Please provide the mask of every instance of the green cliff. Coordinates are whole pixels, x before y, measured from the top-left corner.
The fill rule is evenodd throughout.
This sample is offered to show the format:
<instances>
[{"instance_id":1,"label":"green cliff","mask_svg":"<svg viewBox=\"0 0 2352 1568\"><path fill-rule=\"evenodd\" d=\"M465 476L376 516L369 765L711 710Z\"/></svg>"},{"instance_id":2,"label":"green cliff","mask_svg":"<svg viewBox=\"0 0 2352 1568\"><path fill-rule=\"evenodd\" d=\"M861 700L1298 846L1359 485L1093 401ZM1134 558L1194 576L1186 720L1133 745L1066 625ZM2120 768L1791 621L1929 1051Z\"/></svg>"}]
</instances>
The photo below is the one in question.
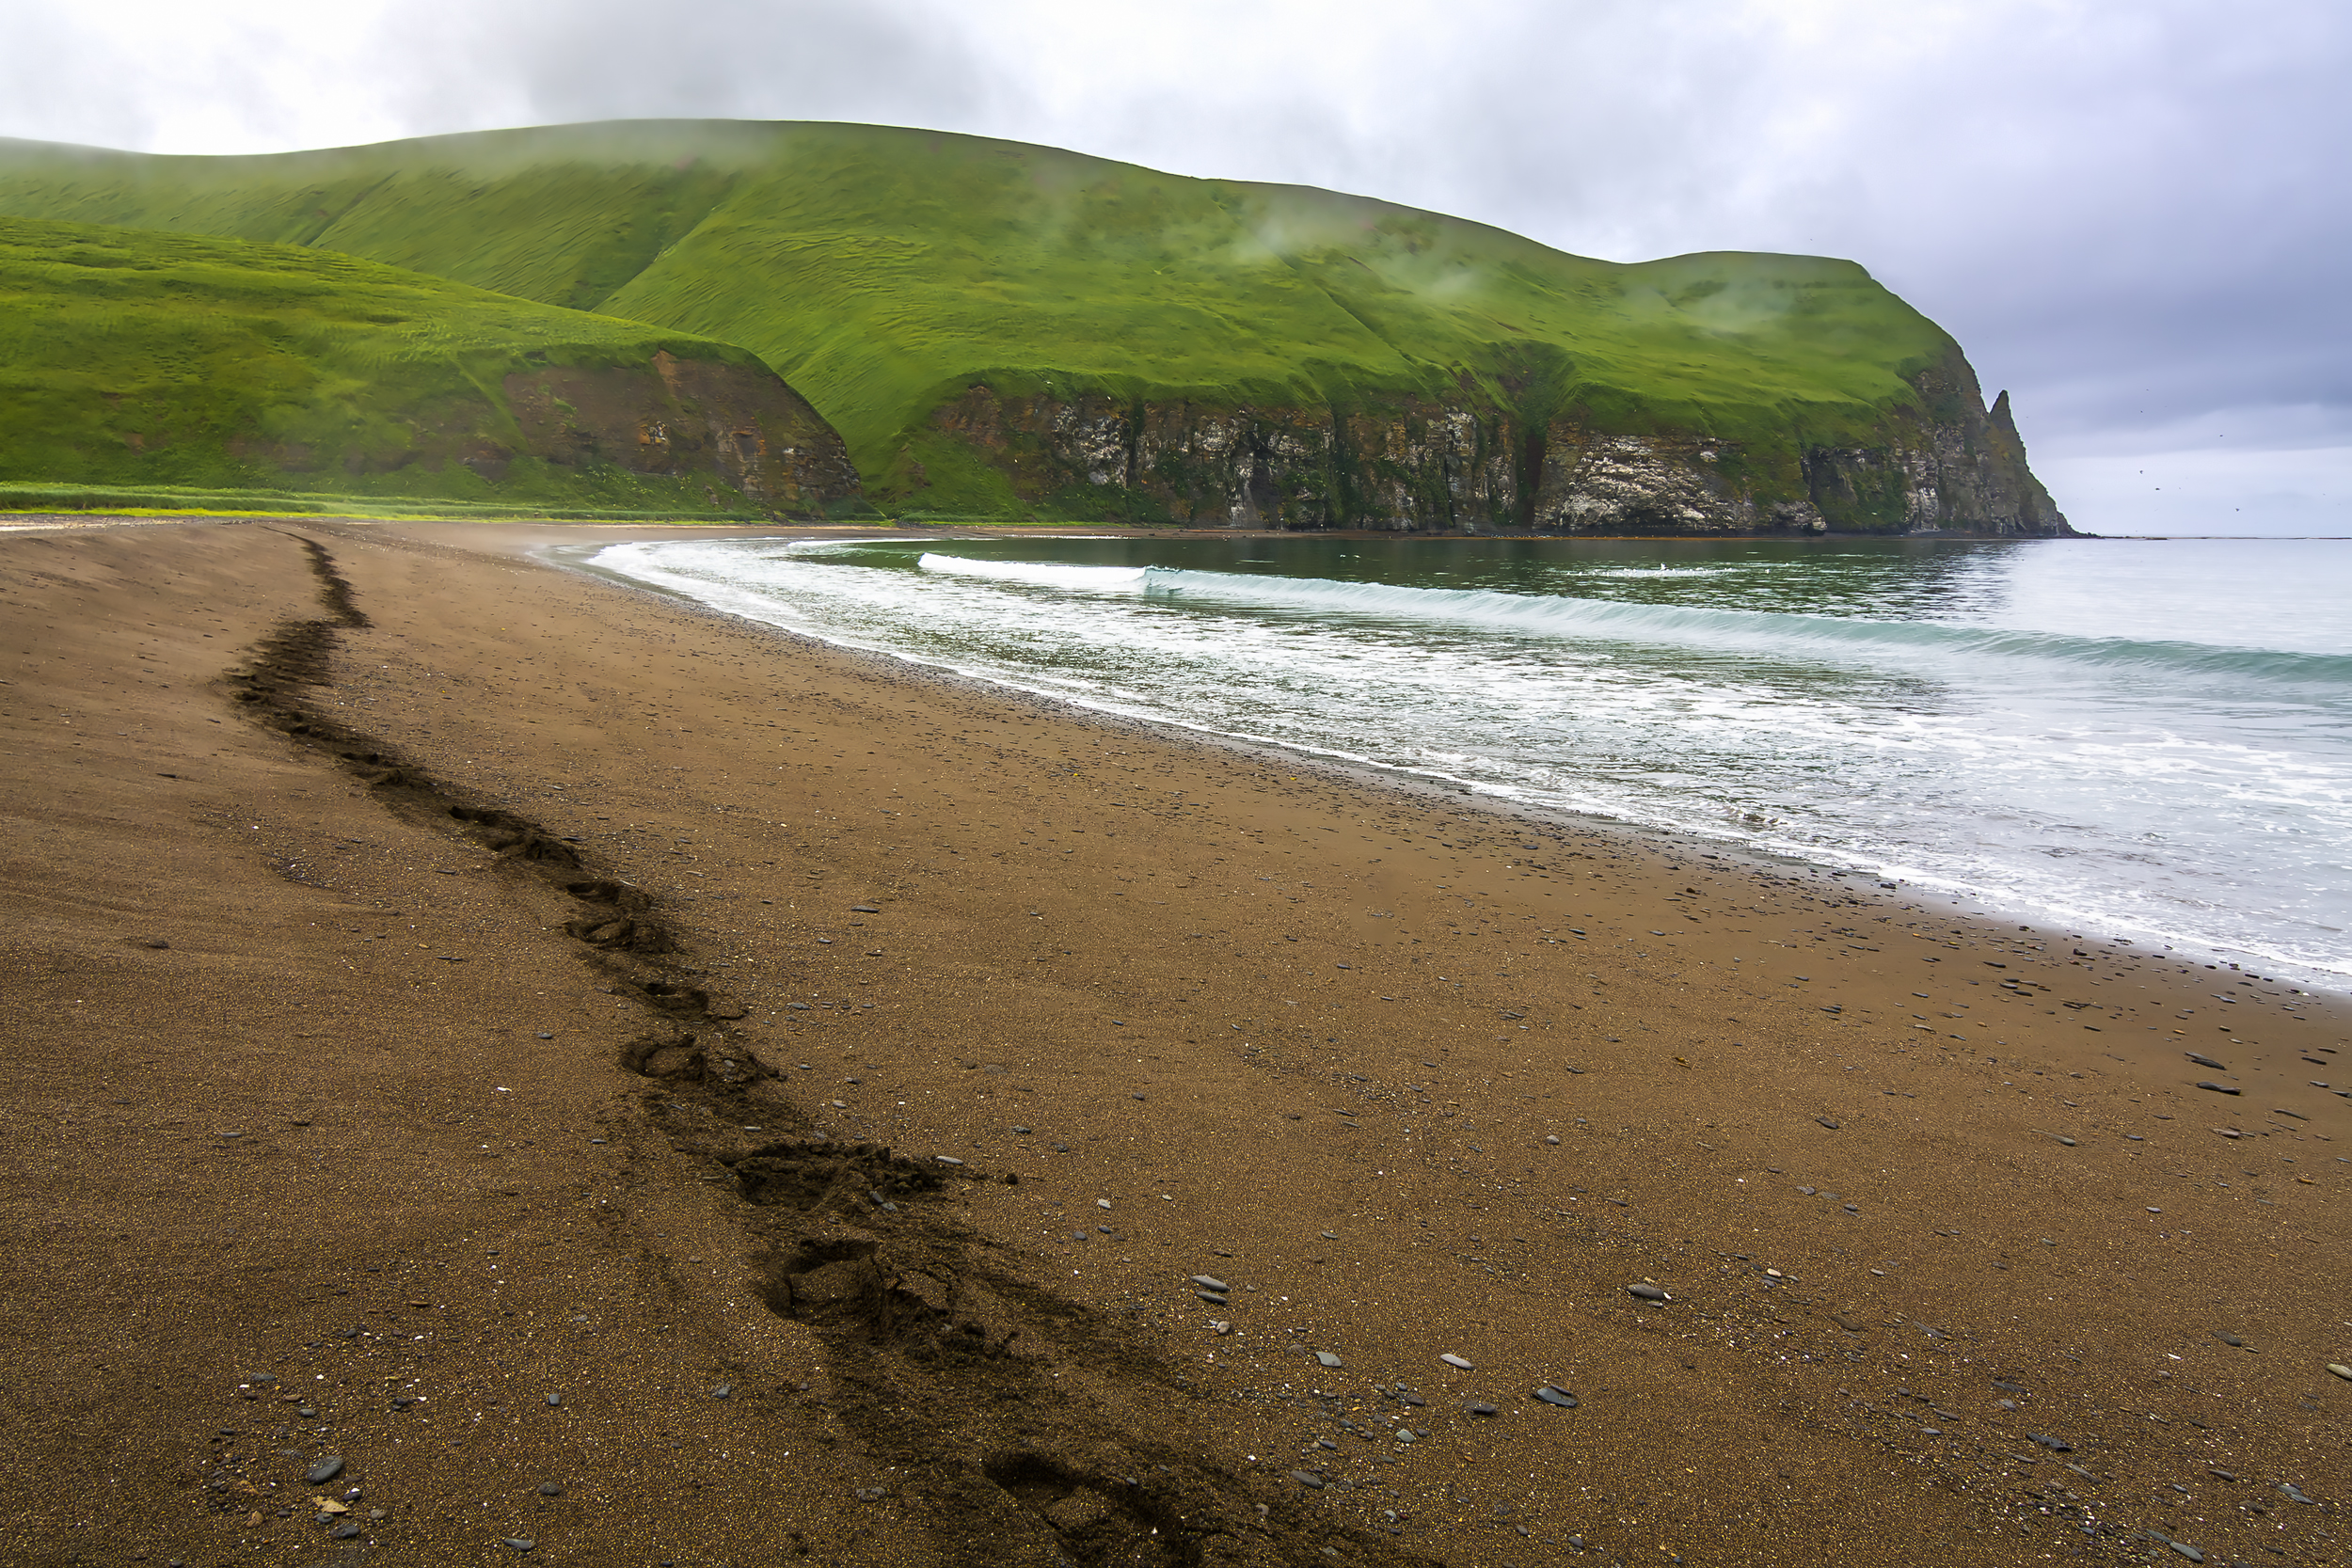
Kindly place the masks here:
<instances>
[{"instance_id":1,"label":"green cliff","mask_svg":"<svg viewBox=\"0 0 2352 1568\"><path fill-rule=\"evenodd\" d=\"M0 217L0 481L112 487L264 488L466 502L529 502L556 507L816 514L857 486L838 436L751 353L687 333L530 302L328 251L118 228Z\"/></svg>"},{"instance_id":2,"label":"green cliff","mask_svg":"<svg viewBox=\"0 0 2352 1568\"><path fill-rule=\"evenodd\" d=\"M351 254L552 307L651 324L748 348L812 403L845 438L871 499L914 512L1329 526L1689 531L1815 528L2064 532L2005 415L1992 417L1958 344L1850 261L1722 252L1626 266L1580 258L1477 224L1326 191L1183 178L1049 149L916 131L818 123L630 122L475 135L260 158L170 158L0 142L0 214L236 237Z\"/></svg>"}]
</instances>

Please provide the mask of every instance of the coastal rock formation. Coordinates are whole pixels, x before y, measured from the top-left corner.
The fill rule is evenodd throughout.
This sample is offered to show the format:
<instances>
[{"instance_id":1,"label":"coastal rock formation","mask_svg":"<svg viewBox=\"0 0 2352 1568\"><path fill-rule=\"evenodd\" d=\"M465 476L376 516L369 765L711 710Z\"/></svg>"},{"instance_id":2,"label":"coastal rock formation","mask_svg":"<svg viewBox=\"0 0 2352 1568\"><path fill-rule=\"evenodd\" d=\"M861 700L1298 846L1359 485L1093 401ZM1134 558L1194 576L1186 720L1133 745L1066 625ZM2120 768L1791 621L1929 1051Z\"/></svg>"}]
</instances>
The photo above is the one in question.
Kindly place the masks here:
<instances>
[{"instance_id":1,"label":"coastal rock formation","mask_svg":"<svg viewBox=\"0 0 2352 1568\"><path fill-rule=\"evenodd\" d=\"M490 477L501 477L517 452L570 467L604 464L634 473L683 480L707 471L768 511L788 515L822 515L829 503L859 495L859 479L841 438L791 387L762 366L680 358L665 350L655 354L651 369L556 367L509 373L502 387L520 438L515 451L496 449L468 459Z\"/></svg>"},{"instance_id":2,"label":"coastal rock formation","mask_svg":"<svg viewBox=\"0 0 2352 1568\"><path fill-rule=\"evenodd\" d=\"M1406 400L1386 409L1246 405L1000 394L979 384L934 412L930 425L1010 478L1017 494L1035 505L1103 516L1252 528L1650 534L1955 531L1988 535L2058 536L2074 532L2028 466L2004 391L1988 412L1964 357L1916 377L1920 406L1889 419L1878 444L1801 445L1763 455L1696 433L1604 435L1572 414L1532 424L1482 401Z\"/></svg>"}]
</instances>

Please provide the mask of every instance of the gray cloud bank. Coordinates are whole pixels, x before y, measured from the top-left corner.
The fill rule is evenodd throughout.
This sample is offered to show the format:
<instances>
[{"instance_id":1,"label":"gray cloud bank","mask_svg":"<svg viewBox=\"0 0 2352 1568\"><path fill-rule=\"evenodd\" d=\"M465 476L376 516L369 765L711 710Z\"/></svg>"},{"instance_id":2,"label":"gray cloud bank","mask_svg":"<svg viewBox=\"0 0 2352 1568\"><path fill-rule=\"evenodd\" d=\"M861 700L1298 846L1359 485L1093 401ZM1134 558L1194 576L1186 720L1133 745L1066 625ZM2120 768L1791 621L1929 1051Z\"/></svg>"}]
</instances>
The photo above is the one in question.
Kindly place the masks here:
<instances>
[{"instance_id":1,"label":"gray cloud bank","mask_svg":"<svg viewBox=\"0 0 2352 1568\"><path fill-rule=\"evenodd\" d=\"M1854 257L1963 340L1990 388L2010 387L2039 466L2079 523L2105 530L2352 531L2352 318L2341 259L2352 250L2344 150L2352 144L2352 10L2305 0L1913 3L1562 0L1097 4L1012 0L980 8L929 0L707 0L688 8L591 0L358 0L333 14L276 0L90 13L0 1L0 134L171 150L246 150L525 123L665 116L876 120L1041 141L1179 171L1332 186L1478 218L1581 253L1628 260L1716 247L1809 251Z\"/></svg>"}]
</instances>

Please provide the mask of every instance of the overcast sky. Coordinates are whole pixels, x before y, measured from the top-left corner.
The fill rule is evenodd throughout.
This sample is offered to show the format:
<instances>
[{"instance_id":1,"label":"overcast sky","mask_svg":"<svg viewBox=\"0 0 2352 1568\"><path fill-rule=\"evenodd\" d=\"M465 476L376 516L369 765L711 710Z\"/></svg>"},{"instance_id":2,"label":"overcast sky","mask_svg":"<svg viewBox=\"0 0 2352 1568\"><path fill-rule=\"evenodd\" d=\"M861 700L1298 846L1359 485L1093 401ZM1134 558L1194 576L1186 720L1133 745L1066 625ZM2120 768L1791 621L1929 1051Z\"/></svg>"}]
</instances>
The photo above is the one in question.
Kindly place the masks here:
<instances>
[{"instance_id":1,"label":"overcast sky","mask_svg":"<svg viewBox=\"0 0 2352 1568\"><path fill-rule=\"evenodd\" d=\"M2078 526L2104 531L2352 532L2352 6L2322 0L113 0L103 7L0 0L0 135L176 152L277 150L511 125L655 115L848 119L926 126L1048 143L1180 172L1324 185L1473 217L1584 254L1628 261L1717 247L1816 252L1853 258L1957 335L1991 392L2009 387L2038 469Z\"/></svg>"}]
</instances>

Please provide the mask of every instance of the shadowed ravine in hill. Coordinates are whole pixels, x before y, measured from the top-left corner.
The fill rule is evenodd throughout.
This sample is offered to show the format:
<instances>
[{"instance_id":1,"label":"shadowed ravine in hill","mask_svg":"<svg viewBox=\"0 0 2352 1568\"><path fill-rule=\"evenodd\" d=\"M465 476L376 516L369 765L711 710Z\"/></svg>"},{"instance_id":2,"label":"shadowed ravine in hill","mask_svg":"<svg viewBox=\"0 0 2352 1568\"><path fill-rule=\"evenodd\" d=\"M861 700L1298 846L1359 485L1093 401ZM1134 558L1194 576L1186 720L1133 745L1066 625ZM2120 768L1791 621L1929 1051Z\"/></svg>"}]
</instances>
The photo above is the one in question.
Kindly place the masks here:
<instances>
[{"instance_id":1,"label":"shadowed ravine in hill","mask_svg":"<svg viewBox=\"0 0 2352 1568\"><path fill-rule=\"evenodd\" d=\"M560 887L578 906L565 929L610 987L666 1021L623 1046L619 1065L648 1084L638 1101L648 1132L668 1140L677 1161L725 1178L741 1198L740 1224L771 1311L813 1329L828 1350L840 1420L871 1457L905 1479L897 1496L929 1531L939 1562L973 1568L1245 1564L1305 1568L1341 1561L1391 1568L1432 1561L1334 1519L1279 1470L1240 1472L1217 1464L1188 1428L1187 1407L1210 1396L1104 1313L1029 1285L943 1201L956 1185L994 1179L957 1160L918 1161L877 1144L837 1141L816 1130L734 1025L745 1009L714 993L651 894L597 874L582 849L526 816L485 803L393 750L317 711L306 694L328 681L339 630L370 626L331 556L317 541L290 533L309 554L325 615L281 624L228 683L246 715L363 784L383 808L494 852L501 873ZM755 1113L765 1137L746 1137L743 1125ZM779 1540L754 1548L789 1554L795 1544Z\"/></svg>"}]
</instances>

